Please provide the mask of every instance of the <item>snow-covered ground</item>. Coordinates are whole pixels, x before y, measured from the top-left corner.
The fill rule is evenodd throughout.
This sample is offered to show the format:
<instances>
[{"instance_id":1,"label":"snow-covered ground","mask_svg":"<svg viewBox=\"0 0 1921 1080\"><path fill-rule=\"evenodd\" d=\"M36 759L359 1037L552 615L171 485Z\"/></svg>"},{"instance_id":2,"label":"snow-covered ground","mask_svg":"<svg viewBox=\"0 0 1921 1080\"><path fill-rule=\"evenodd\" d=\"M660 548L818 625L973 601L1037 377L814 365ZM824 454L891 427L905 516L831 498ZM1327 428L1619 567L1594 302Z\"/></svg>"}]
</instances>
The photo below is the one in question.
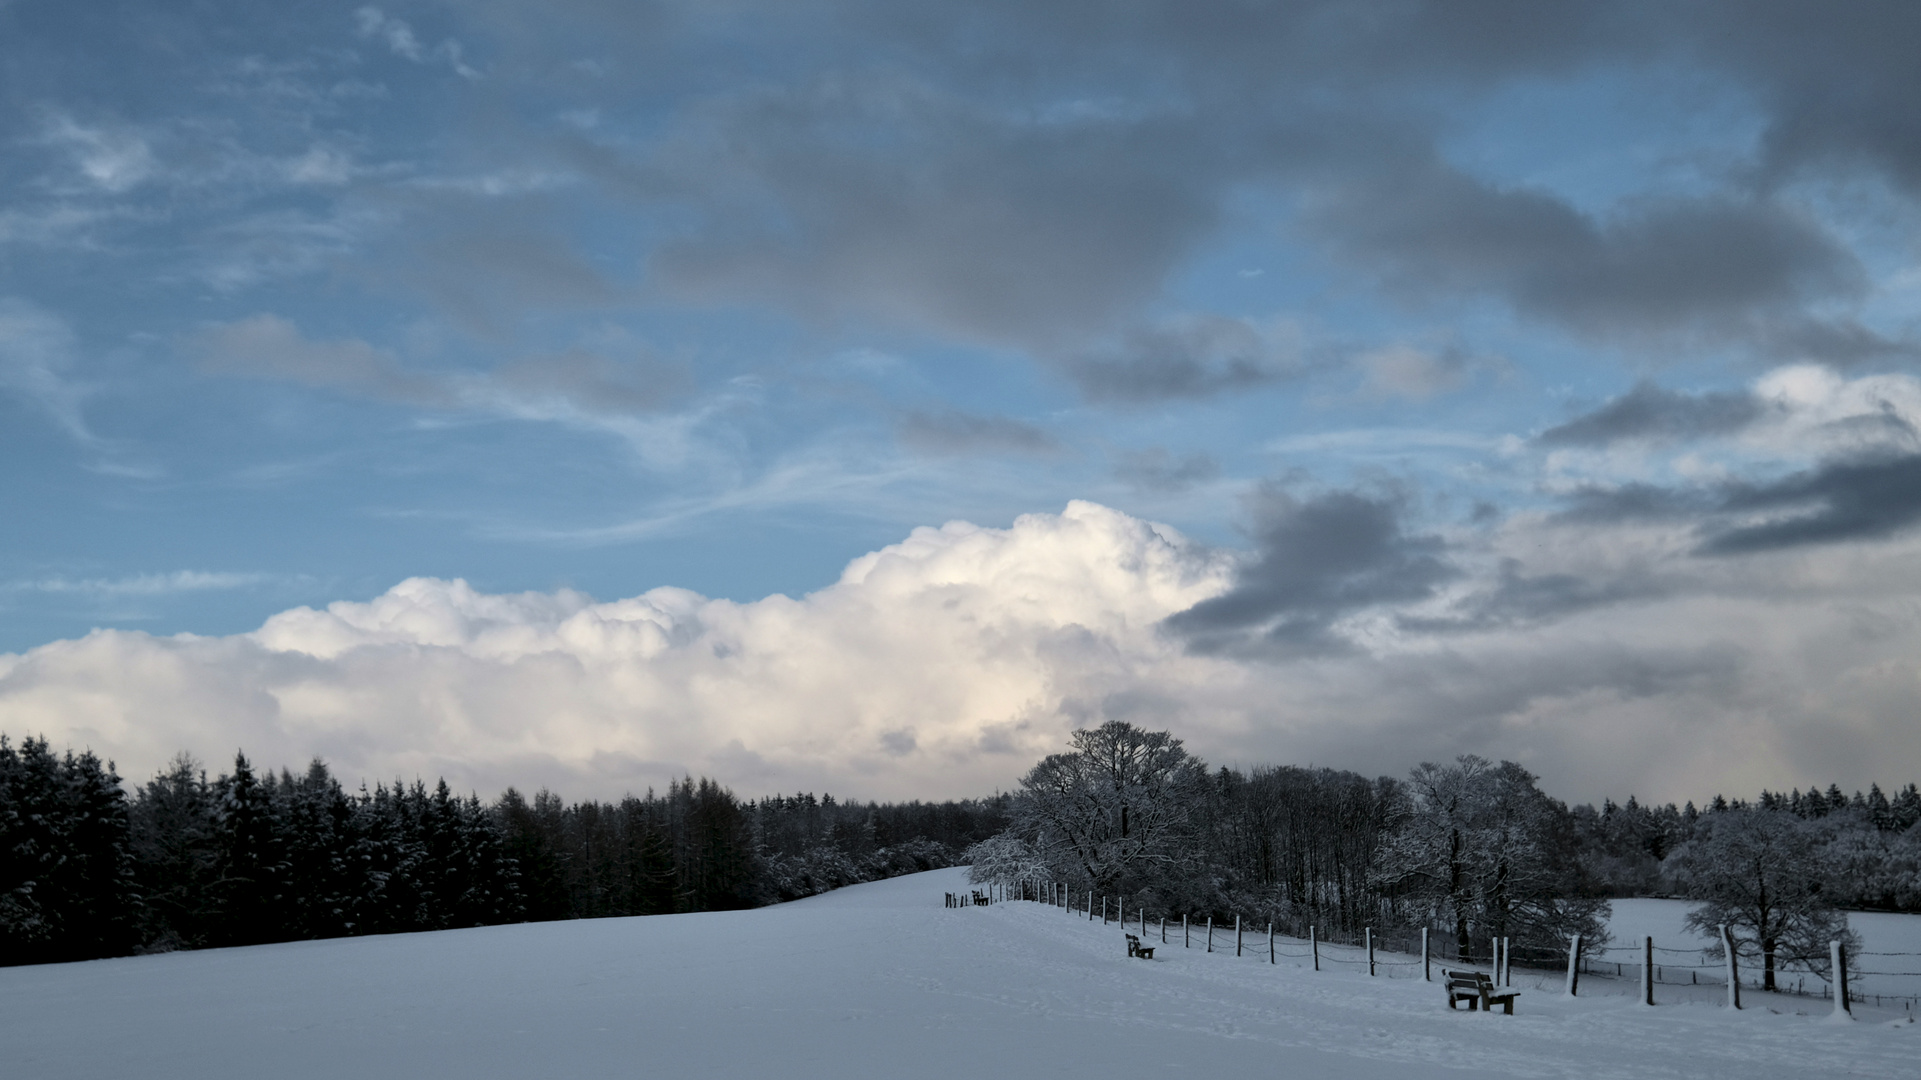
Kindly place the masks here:
<instances>
[{"instance_id":1,"label":"snow-covered ground","mask_svg":"<svg viewBox=\"0 0 1921 1080\"><path fill-rule=\"evenodd\" d=\"M1850 985L1857 993L1921 997L1921 915L1867 912L1850 912L1850 925L1862 936L1864 955L1856 957L1857 969L1869 972L1913 972L1908 975L1859 974ZM1639 979L1633 965L1643 937L1651 935L1657 948L1692 950L1707 945L1710 939L1688 932L1683 922L1694 905L1682 900L1626 899L1613 901L1609 928L1613 936L1613 950L1605 954L1605 962L1621 961L1628 984ZM1667 953L1657 956L1657 966L1672 965L1663 972L1663 980L1685 981L1689 975L1680 965L1701 963L1701 957ZM1809 993L1825 992L1825 983L1804 973L1785 973L1782 982L1791 987L1799 982ZM1889 1003L1894 1013L1905 1015L1905 1002ZM1908 956L1878 956L1874 953L1912 953ZM1702 977L1720 978L1718 972L1702 972ZM1604 981L1596 981L1596 991L1608 989ZM1758 972L1744 969L1744 976L1758 977Z\"/></svg>"},{"instance_id":2,"label":"snow-covered ground","mask_svg":"<svg viewBox=\"0 0 1921 1080\"><path fill-rule=\"evenodd\" d=\"M0 1075L13 1080L46 1077L560 1077L655 1076L834 1078L1066 1076L1114 1080L1185 1075L1367 1078L1506 1075L1536 1077L1916 1077L1921 1025L1828 1021L1760 1007L1736 1013L1704 1003L1646 1009L1621 996L1567 997L1526 987L1514 1018L1446 1010L1441 989L1414 978L1371 978L1355 970L1310 971L1300 959L1268 965L1263 940L1244 957L1162 945L1151 962L1125 958L1122 931L1031 902L946 910L941 894L965 888L961 869L864 885L778 907L745 912L553 923L206 951L0 971Z\"/></svg>"}]
</instances>

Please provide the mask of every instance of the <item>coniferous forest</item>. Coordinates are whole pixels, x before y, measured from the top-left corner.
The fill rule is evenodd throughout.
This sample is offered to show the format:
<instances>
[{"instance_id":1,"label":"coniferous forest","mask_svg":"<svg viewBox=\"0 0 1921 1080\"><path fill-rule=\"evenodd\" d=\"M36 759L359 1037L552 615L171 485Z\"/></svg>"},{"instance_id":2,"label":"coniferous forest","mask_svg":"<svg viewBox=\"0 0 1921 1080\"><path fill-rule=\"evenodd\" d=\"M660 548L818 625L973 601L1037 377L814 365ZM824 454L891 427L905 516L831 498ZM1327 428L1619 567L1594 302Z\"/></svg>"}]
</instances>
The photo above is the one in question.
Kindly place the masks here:
<instances>
[{"instance_id":1,"label":"coniferous forest","mask_svg":"<svg viewBox=\"0 0 1921 1080\"><path fill-rule=\"evenodd\" d=\"M129 794L110 764L91 753L55 753L44 739L27 738L17 747L0 735L0 964L51 962L168 950L559 919L736 909L793 899L856 882L953 865L970 845L1005 827L1006 798L942 803L870 804L808 794L743 801L712 779L688 780L614 802L568 802L546 790L527 798L512 788L490 803L418 781L347 789L316 759L303 773L257 771L243 754L216 777L185 755Z\"/></svg>"},{"instance_id":2,"label":"coniferous forest","mask_svg":"<svg viewBox=\"0 0 1921 1080\"><path fill-rule=\"evenodd\" d=\"M1731 886L1721 866L1739 857L1743 834L1764 841L1787 887L1805 892L1811 911L1851 908L1921 911L1921 793L1765 792L1754 802L1716 797L1705 809L1625 803L1570 807L1545 795L1519 766L1467 758L1397 778L1288 766L1210 770L1166 734L1113 724L1075 739L1107 738L1132 754L1137 774L1114 786L1088 765L1117 755L1052 755L1006 796L939 803L876 804L805 794L743 801L715 780L688 779L616 801L567 802L555 793L508 790L491 803L419 781L347 788L317 759L302 772L256 770L243 754L215 777L185 754L132 790L94 753L55 752L44 739L0 740L0 964L37 963L180 949L545 920L737 909L790 900L854 883L968 862L995 876L1068 881L1074 888L1155 897L1171 911L1265 913L1280 925L1311 924L1336 933L1407 920L1459 933L1463 953L1492 931L1547 948L1570 927L1589 925L1606 897L1665 895L1711 900Z\"/></svg>"}]
</instances>

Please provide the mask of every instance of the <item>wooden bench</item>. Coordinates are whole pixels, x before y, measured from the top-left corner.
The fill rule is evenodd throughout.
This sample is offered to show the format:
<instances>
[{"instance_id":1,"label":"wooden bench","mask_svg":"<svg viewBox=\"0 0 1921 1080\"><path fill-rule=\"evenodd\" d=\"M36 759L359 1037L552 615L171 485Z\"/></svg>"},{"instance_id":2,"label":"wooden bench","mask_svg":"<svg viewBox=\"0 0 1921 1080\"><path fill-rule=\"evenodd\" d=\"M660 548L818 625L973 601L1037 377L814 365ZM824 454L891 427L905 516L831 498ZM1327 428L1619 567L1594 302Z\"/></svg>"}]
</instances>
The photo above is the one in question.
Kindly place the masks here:
<instances>
[{"instance_id":1,"label":"wooden bench","mask_svg":"<svg viewBox=\"0 0 1921 1080\"><path fill-rule=\"evenodd\" d=\"M1470 1011L1480 1010L1491 1013L1496 1004L1502 1005L1506 1015L1513 1015L1514 1001L1519 991L1497 989L1488 975L1477 971L1458 971L1442 969L1446 980L1448 1007L1454 1009L1457 1001L1467 1001Z\"/></svg>"},{"instance_id":2,"label":"wooden bench","mask_svg":"<svg viewBox=\"0 0 1921 1080\"><path fill-rule=\"evenodd\" d=\"M1137 935L1130 933L1125 935L1127 940L1127 956L1132 957L1137 957L1145 959L1152 959L1154 948L1150 946L1143 946Z\"/></svg>"}]
</instances>

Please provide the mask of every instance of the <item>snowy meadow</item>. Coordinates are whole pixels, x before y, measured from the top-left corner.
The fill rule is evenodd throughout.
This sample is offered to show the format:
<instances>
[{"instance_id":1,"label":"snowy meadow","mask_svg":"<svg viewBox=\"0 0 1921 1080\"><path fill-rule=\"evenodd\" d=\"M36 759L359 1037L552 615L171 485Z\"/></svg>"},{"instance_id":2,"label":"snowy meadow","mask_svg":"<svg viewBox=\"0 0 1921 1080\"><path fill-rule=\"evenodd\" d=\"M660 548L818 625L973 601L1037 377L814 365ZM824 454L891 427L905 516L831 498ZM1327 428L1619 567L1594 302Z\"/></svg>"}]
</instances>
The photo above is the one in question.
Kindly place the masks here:
<instances>
[{"instance_id":1,"label":"snowy meadow","mask_svg":"<svg viewBox=\"0 0 1921 1080\"><path fill-rule=\"evenodd\" d=\"M1455 1075L1591 1078L1810 1076L1913 1077L1921 1029L1905 1023L1836 1024L1759 1001L1739 1014L1704 1001L1644 1008L1625 995L1590 993L1574 999L1524 986L1515 1017L1447 1010L1439 985L1307 967L1302 961L1162 945L1150 961L1127 958L1121 929L1031 901L947 910L942 894L969 889L963 869L895 877L761 910L559 922L218 949L0 970L0 1054L7 1077L33 1080L129 1074L214 1080L272 1071L280 1077L569 1076L683 1073L721 1077L777 1074L797 1078L976 1077L995 1074L1099 1076L1111 1080L1177 1075L1378 1078ZM1622 918L1655 917L1662 909L1634 903Z\"/></svg>"}]
</instances>

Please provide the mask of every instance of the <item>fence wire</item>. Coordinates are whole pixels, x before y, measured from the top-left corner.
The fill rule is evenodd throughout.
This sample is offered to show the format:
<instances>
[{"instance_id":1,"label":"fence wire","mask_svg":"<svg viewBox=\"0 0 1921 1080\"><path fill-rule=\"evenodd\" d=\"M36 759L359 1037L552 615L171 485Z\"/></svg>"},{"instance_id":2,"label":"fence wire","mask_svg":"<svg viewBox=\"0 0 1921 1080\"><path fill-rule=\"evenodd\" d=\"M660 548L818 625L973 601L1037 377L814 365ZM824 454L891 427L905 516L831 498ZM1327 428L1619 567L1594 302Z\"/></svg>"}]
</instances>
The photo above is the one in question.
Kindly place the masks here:
<instances>
[{"instance_id":1,"label":"fence wire","mask_svg":"<svg viewBox=\"0 0 1921 1080\"><path fill-rule=\"evenodd\" d=\"M1130 918L1118 903L1111 914L1102 912L1102 925L1135 926L1144 940L1159 936L1155 947L1180 945L1226 956L1234 945L1240 954L1236 958L1276 963L1280 957L1329 964L1368 966L1392 979L1392 970L1444 966L1449 970L1477 970L1495 963L1460 958L1449 960L1430 953L1426 959L1384 959L1378 952L1404 956L1418 951L1417 941L1389 934L1374 938L1375 957L1335 955L1336 949L1363 952L1369 947L1364 941L1303 937L1243 926L1237 943L1226 938L1236 931L1216 923L1211 943L1204 917L1179 928L1165 914L1148 921L1139 910ZM1701 972L1725 972L1725 961L1704 948L1677 948L1655 945L1653 951L1667 956L1699 958L1697 964L1670 960L1655 964L1651 982L1657 986L1727 987L1725 977L1702 979ZM949 907L983 906L1013 899L1041 903L1091 921L1097 916L1085 897L1074 897L1042 887L1024 891L1017 887L997 896L993 890L948 895ZM1582 946L1578 973L1602 979L1624 979L1639 973L1646 946ZM1539 950L1525 950L1508 955L1509 986L1517 967L1525 977L1557 979L1566 969L1564 956L1529 955ZM1791 985L1779 977L1772 993L1822 999L1832 998L1832 990L1818 971L1806 971ZM1850 987L1850 1003L1901 1004L1911 1010L1921 1002L1921 994L1872 993ZM1850 977L1921 977L1921 970L1849 969ZM1921 957L1921 951L1861 951L1849 956L1893 958ZM1684 982L1663 977L1670 971L1687 971L1690 977ZM1743 989L1764 992L1760 982L1741 979ZM1818 983L1812 992L1805 988L1805 975L1814 974ZM1626 958L1618 961L1604 958L1615 953ZM1176 940L1175 935L1184 931L1188 940ZM1282 940L1295 948L1280 949ZM1611 974L1600 964L1615 968Z\"/></svg>"}]
</instances>

